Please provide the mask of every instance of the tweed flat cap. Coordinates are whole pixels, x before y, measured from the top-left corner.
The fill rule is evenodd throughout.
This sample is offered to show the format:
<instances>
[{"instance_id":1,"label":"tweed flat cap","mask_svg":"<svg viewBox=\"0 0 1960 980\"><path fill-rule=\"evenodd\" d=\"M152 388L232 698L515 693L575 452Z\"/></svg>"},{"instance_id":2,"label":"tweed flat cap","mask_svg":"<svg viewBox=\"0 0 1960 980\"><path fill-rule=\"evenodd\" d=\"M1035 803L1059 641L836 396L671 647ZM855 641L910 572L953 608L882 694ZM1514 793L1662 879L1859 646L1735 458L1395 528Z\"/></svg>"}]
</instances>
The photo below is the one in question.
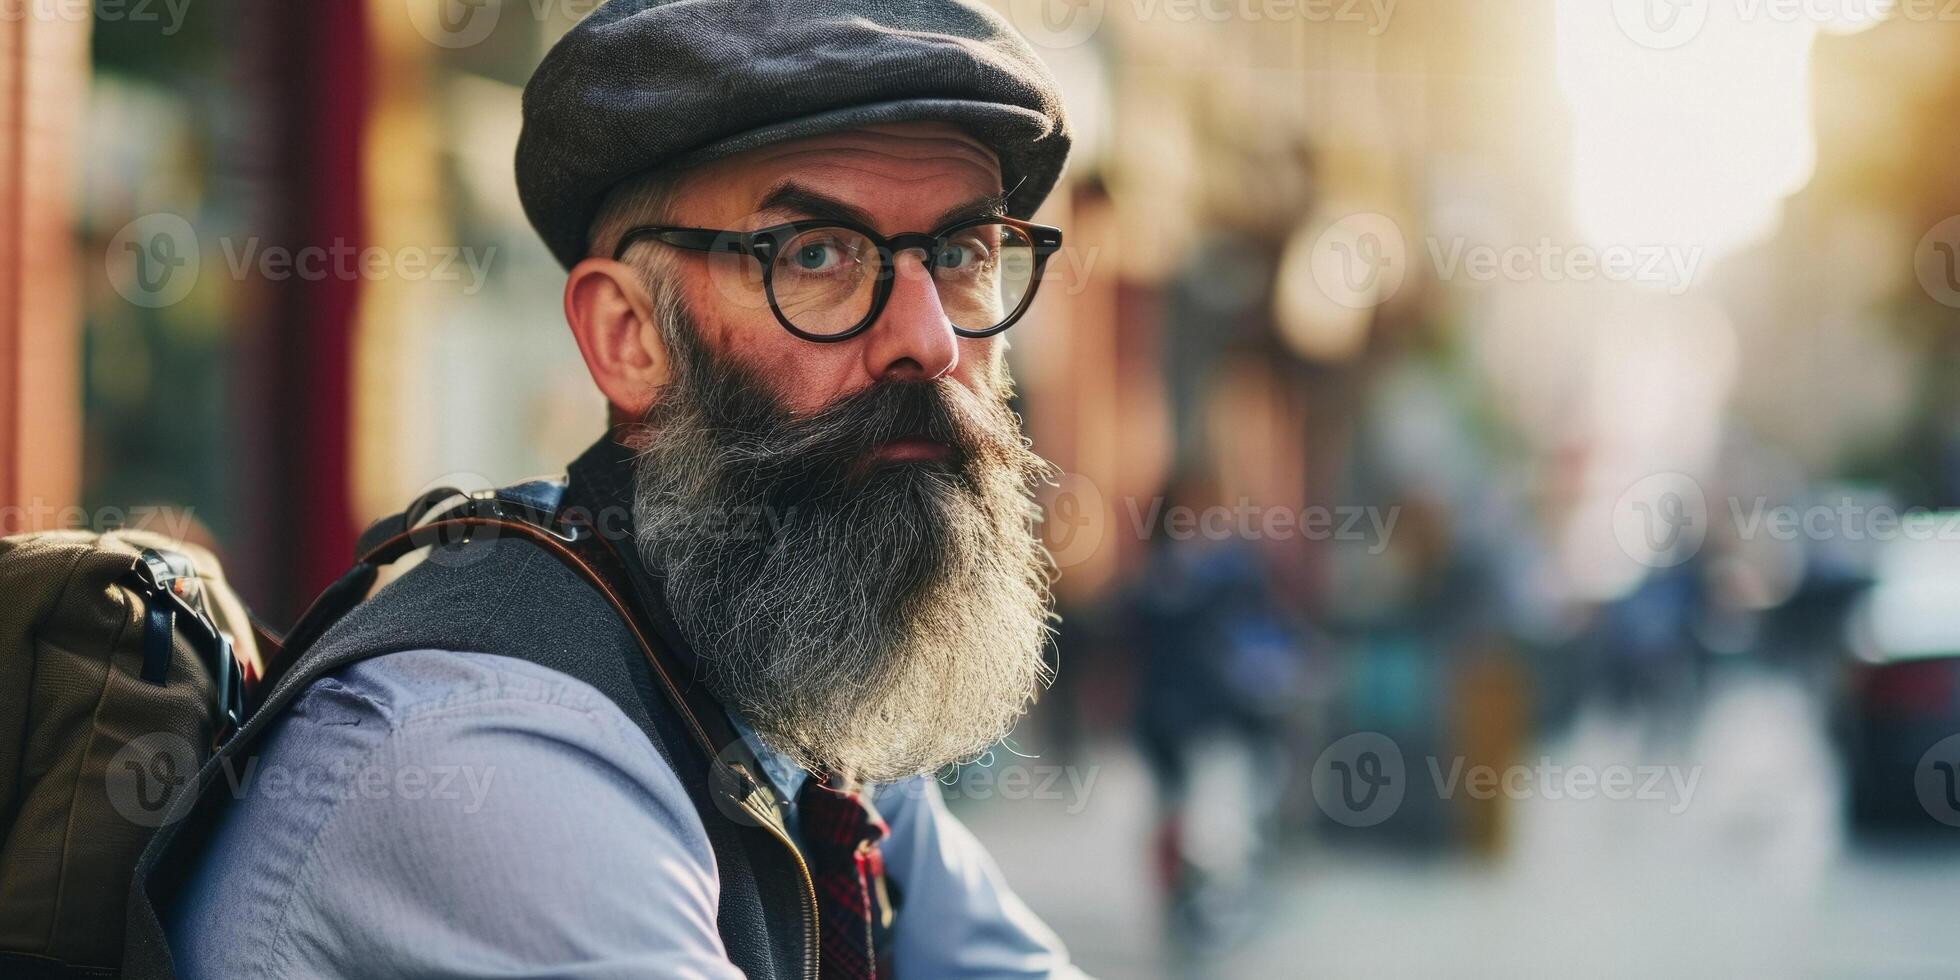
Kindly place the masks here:
<instances>
[{"instance_id":1,"label":"tweed flat cap","mask_svg":"<svg viewBox=\"0 0 1960 980\"><path fill-rule=\"evenodd\" d=\"M773 143L880 123L932 120L956 124L999 155L1011 215L1027 217L1058 181L1072 140L1055 79L1027 44L999 14L968 0L801 0L610 0L579 23L553 46L525 88L515 172L526 215L560 261L569 267L587 255L589 228L608 190L628 177L651 170L693 166Z\"/></svg>"}]
</instances>

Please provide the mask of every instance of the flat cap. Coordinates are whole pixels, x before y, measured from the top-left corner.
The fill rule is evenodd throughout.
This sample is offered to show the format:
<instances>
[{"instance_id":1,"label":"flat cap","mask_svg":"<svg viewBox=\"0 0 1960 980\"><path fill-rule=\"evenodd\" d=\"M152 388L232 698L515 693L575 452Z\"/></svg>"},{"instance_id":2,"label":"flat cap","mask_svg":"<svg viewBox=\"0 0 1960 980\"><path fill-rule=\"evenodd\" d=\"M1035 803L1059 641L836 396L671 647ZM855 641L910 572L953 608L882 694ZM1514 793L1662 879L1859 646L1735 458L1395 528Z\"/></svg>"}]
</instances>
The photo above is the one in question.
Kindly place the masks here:
<instances>
[{"instance_id":1,"label":"flat cap","mask_svg":"<svg viewBox=\"0 0 1960 980\"><path fill-rule=\"evenodd\" d=\"M525 87L515 175L525 212L557 258L569 268L587 255L589 228L609 189L640 172L698 165L761 146L880 123L932 120L956 124L999 155L1010 214L1029 216L1057 182L1071 144L1070 132L1054 77L1022 37L999 14L968 0L800 0L611 0L586 17L555 44Z\"/></svg>"}]
</instances>

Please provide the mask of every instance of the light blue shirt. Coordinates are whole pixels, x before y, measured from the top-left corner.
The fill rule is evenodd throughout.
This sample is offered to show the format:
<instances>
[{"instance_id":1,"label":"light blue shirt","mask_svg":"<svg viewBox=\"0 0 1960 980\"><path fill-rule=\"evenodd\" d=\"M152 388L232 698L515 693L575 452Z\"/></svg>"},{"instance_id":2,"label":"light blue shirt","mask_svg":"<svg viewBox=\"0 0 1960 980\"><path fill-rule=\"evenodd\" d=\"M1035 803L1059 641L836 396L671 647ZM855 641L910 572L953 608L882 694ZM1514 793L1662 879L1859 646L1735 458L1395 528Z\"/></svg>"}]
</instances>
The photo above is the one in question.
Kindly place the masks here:
<instances>
[{"instance_id":1,"label":"light blue shirt","mask_svg":"<svg viewBox=\"0 0 1960 980\"><path fill-rule=\"evenodd\" d=\"M166 917L179 977L382 977L739 978L717 933L718 875L704 826L672 769L625 714L590 685L528 662L482 654L426 650L391 654L358 664L312 685L268 734L256 765L230 776L239 797L221 819L203 863ZM878 788L872 799L892 830L883 847L887 870L903 896L893 947L895 972L902 978L1079 977L1056 938L1008 888L984 848L946 808L934 780L922 777ZM774 783L793 801L804 773L744 731Z\"/></svg>"}]
</instances>

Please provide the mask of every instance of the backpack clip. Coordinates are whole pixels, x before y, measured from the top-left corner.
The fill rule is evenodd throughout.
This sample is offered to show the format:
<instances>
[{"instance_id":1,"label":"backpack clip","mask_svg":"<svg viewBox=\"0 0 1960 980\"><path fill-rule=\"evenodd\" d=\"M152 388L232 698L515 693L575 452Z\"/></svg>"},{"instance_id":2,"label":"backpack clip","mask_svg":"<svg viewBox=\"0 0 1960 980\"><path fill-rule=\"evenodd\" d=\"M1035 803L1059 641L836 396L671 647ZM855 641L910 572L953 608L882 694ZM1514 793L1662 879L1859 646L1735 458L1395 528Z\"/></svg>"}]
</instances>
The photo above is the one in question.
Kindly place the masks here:
<instances>
[{"instance_id":1,"label":"backpack clip","mask_svg":"<svg viewBox=\"0 0 1960 980\"><path fill-rule=\"evenodd\" d=\"M142 551L132 573L133 585L146 600L142 680L160 686L166 684L174 634L182 632L203 657L214 678L220 723L219 739L241 725L244 711L243 679L230 638L199 608L204 598L194 562L181 553L148 547Z\"/></svg>"}]
</instances>

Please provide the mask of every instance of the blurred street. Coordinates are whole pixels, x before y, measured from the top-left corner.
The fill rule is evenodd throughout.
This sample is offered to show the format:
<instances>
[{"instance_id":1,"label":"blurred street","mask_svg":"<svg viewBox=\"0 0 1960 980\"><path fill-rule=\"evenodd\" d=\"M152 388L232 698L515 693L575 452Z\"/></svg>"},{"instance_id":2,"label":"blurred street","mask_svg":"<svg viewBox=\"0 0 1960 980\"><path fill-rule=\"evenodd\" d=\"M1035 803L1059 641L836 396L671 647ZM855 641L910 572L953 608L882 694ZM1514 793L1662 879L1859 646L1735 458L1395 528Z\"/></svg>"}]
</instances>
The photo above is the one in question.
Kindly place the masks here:
<instances>
[{"instance_id":1,"label":"blurred street","mask_svg":"<svg viewBox=\"0 0 1960 980\"><path fill-rule=\"evenodd\" d=\"M1516 803L1513 848L1498 860L1400 854L1365 843L1317 844L1292 850L1276 862L1268 907L1254 933L1219 960L1194 967L1189 975L1212 977L1682 977L1927 978L1959 976L1960 850L1951 840L1855 843L1843 833L1837 765L1821 735L1820 706L1788 679L1753 675L1719 686L1699 711L1687 742L1656 742L1639 723L1590 710L1538 750L1560 764L1702 766L1696 793L1678 815L1667 801L1522 799ZM1128 747L1097 743L1088 754L1100 770L1086 809L1071 818L1062 803L986 801L960 810L1031 905L1062 933L1084 966L1101 977L1170 977L1146 863L1147 775ZM1078 898L1091 890L1110 899L1090 904ZM1415 786L1427 786L1429 775L1414 771Z\"/></svg>"}]
</instances>

